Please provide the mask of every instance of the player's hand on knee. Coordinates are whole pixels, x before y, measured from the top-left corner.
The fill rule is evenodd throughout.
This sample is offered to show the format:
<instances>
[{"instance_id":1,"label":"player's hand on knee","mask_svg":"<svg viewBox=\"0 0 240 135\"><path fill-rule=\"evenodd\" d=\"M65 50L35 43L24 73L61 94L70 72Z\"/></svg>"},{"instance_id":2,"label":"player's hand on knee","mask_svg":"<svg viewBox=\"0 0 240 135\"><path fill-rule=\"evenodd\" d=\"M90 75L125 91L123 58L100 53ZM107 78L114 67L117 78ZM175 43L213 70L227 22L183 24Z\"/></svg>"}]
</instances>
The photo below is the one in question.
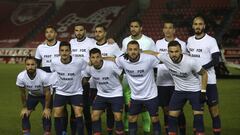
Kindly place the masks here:
<instances>
[{"instance_id":1,"label":"player's hand on knee","mask_svg":"<svg viewBox=\"0 0 240 135\"><path fill-rule=\"evenodd\" d=\"M49 108L45 108L43 111L42 116L47 119L50 119L51 115L51 110Z\"/></svg>"},{"instance_id":2,"label":"player's hand on knee","mask_svg":"<svg viewBox=\"0 0 240 135\"><path fill-rule=\"evenodd\" d=\"M26 108L22 108L20 115L21 119L22 118L25 116L27 116L28 117L30 113L30 111L25 107Z\"/></svg>"},{"instance_id":3,"label":"player's hand on knee","mask_svg":"<svg viewBox=\"0 0 240 135\"><path fill-rule=\"evenodd\" d=\"M200 103L204 104L207 99L206 94L206 90L204 91L205 90L201 90L200 97Z\"/></svg>"}]
</instances>

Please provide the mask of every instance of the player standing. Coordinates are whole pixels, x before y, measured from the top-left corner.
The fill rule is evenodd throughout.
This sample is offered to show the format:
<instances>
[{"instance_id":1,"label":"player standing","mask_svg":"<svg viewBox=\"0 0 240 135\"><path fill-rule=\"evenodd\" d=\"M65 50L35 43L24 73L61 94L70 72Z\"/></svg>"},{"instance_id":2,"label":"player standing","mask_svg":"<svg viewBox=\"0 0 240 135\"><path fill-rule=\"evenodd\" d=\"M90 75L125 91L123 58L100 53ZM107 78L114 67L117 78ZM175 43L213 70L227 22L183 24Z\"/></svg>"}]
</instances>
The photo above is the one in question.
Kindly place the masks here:
<instances>
[{"instance_id":1,"label":"player standing","mask_svg":"<svg viewBox=\"0 0 240 135\"><path fill-rule=\"evenodd\" d=\"M122 72L122 70L117 67L115 63L108 61L102 59L101 51L97 48L93 48L90 52L90 59L92 66L88 66L85 71L85 76L88 77L92 77L95 82L96 82L97 91L97 95L93 103L92 121L93 127L93 134L96 135L100 135L101 133L101 121L100 119L101 115L108 106L108 104L111 104L111 107L114 114L114 117L116 129L116 135L123 135L124 133L122 119L123 101L124 103L123 97L123 93L121 84L119 78Z\"/></svg>"},{"instance_id":2,"label":"player standing","mask_svg":"<svg viewBox=\"0 0 240 135\"><path fill-rule=\"evenodd\" d=\"M157 66L157 76L156 83L158 88L159 104L162 107L164 115L164 121L166 134L168 134L168 123L169 103L172 95L174 91L174 82L172 77L169 72L168 68L162 63ZM176 37L175 36L175 29L174 24L172 21L168 20L163 23L163 28L164 38L157 41L156 44L156 48L158 53L164 54L168 53L168 43L171 41L177 41L181 44L182 52L184 53L188 52L186 50L186 43ZM186 122L184 113L179 114L178 123L180 135L185 135L186 133Z\"/></svg>"},{"instance_id":3,"label":"player standing","mask_svg":"<svg viewBox=\"0 0 240 135\"><path fill-rule=\"evenodd\" d=\"M63 122L64 114L64 106L69 103L73 108L75 115L76 120L76 124L78 135L83 135L84 133L83 116L82 111L83 113L83 98L82 96L83 90L81 82L82 75L82 71L86 68L87 64L83 59L78 59L74 57L71 56L71 47L70 43L66 42L61 42L59 46L59 50L60 58L56 58L52 60L51 67L51 71L55 72L57 76L57 80L55 85L56 87L56 92L54 100L54 106L55 130L57 135L62 135L64 131L64 126Z\"/></svg>"},{"instance_id":4,"label":"player standing","mask_svg":"<svg viewBox=\"0 0 240 135\"><path fill-rule=\"evenodd\" d=\"M101 52L103 57L117 57L121 55L122 53L119 47L116 43L114 43L110 45L107 40L107 31L104 25L97 25L95 28L95 34L94 32L96 42L94 47L99 49ZM107 128L109 135L111 135L113 131L114 123L114 116L112 111L111 108L110 103L109 106L107 108L107 114L106 112L107 118ZM91 87L91 82L90 85Z\"/></svg>"},{"instance_id":5,"label":"player standing","mask_svg":"<svg viewBox=\"0 0 240 135\"><path fill-rule=\"evenodd\" d=\"M75 38L71 39L70 41L72 52L72 56L78 58L78 59L81 58L88 62L89 60L89 50L94 47L95 40L87 37L86 34L86 30L83 24L76 24L74 28L74 30ZM93 91L95 90L90 90L90 88L89 83L85 83L83 86L84 91L83 92L83 101L84 109L83 107L84 120L88 135L91 135L92 133L92 124L91 119L90 106L93 99L90 99L91 95L95 95ZM72 114L74 113L71 113L71 117L70 121L72 133L72 135L75 135L76 133L76 124L75 119Z\"/></svg>"},{"instance_id":6,"label":"player standing","mask_svg":"<svg viewBox=\"0 0 240 135\"><path fill-rule=\"evenodd\" d=\"M196 130L196 135L204 135L203 111L202 103L206 100L206 89L208 77L207 72L200 64L199 62L189 56L182 53L181 46L178 41L171 41L168 45L168 54L154 53L160 60L160 61L164 63L169 70L169 72L173 78L175 85L175 91L174 91L169 104L169 117L168 121L169 131L168 135L177 135L177 119L184 105L188 99L192 106L194 118L194 123ZM199 80L201 75L201 81Z\"/></svg>"},{"instance_id":7,"label":"player standing","mask_svg":"<svg viewBox=\"0 0 240 135\"><path fill-rule=\"evenodd\" d=\"M193 20L193 22L192 27L195 33L195 35L188 38L187 48L189 52L191 57L195 58L197 60L202 64L203 68L207 70L209 78L208 80L207 87L207 104L209 109L210 115L211 113L213 131L214 135L220 135L221 131L221 123L219 113L218 100L218 95L216 83L216 76L214 68L214 66L218 64L220 56L220 52L215 38L212 37L205 33L205 21L203 17L201 16L196 16Z\"/></svg>"},{"instance_id":8,"label":"player standing","mask_svg":"<svg viewBox=\"0 0 240 135\"><path fill-rule=\"evenodd\" d=\"M119 67L124 69L126 74L126 77L130 87L131 93L131 97L129 105L129 115L128 119L129 125L129 135L137 135L137 124L138 114L142 112L142 108L145 108L149 113L150 114L153 127L153 134L156 135L160 135L161 133L161 129L158 116L158 101L157 88L154 77L153 69L159 62L159 61L156 57L149 55L140 53L140 46L137 41L130 41L127 46L127 52L124 56L116 58L116 63Z\"/></svg>"},{"instance_id":9,"label":"player standing","mask_svg":"<svg viewBox=\"0 0 240 135\"><path fill-rule=\"evenodd\" d=\"M141 51L142 50L149 50L156 51L156 49L154 41L149 37L143 34L142 33L142 22L140 19L134 18L130 20L129 27L131 35L123 39L122 44L122 51L125 52L127 51L127 46L130 41L135 40L139 43ZM130 89L127 81L126 80L125 75L123 78L123 86L125 102L126 106L125 105L125 110L124 121L125 131L128 131L128 117L127 119L128 114L127 110L129 102L130 102ZM145 135L149 134L151 125L150 118L150 117L147 111L143 110L143 111L141 114L143 121L143 127L144 133Z\"/></svg>"},{"instance_id":10,"label":"player standing","mask_svg":"<svg viewBox=\"0 0 240 135\"><path fill-rule=\"evenodd\" d=\"M35 58L31 57L27 57L25 61L26 70L25 70L18 74L16 84L19 88L21 93L21 99L23 107L20 115L22 119L22 126L23 134L26 135L30 135L30 130L31 128L29 119L31 113L35 108L39 102L40 102L42 106L44 109L42 114L43 116L43 121L44 135L50 135L51 133L51 109L50 102L51 96L49 87L50 85L47 73L40 69L37 69L37 63ZM25 93L28 92L28 94Z\"/></svg>"}]
</instances>

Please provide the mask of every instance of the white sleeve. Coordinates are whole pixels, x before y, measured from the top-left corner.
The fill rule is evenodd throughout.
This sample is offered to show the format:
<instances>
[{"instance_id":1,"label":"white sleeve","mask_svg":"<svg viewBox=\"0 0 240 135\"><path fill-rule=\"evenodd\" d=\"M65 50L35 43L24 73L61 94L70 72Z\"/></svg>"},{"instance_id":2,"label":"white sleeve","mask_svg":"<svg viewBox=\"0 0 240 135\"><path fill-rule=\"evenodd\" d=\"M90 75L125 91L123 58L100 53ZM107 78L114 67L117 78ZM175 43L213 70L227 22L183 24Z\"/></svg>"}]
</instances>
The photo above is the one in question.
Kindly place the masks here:
<instances>
[{"instance_id":1,"label":"white sleeve","mask_svg":"<svg viewBox=\"0 0 240 135\"><path fill-rule=\"evenodd\" d=\"M220 52L216 41L217 40L213 39L212 42L209 47L210 47L210 52L211 54L216 52Z\"/></svg>"},{"instance_id":2,"label":"white sleeve","mask_svg":"<svg viewBox=\"0 0 240 135\"><path fill-rule=\"evenodd\" d=\"M44 87L52 85L51 84L51 79L50 81L51 76L50 74L50 78L48 73L47 73L44 71L43 72L45 72L43 75L42 79L43 77L43 85Z\"/></svg>"},{"instance_id":3,"label":"white sleeve","mask_svg":"<svg viewBox=\"0 0 240 135\"><path fill-rule=\"evenodd\" d=\"M37 59L42 59L42 57L40 53L40 46L38 46L36 50L35 57Z\"/></svg>"},{"instance_id":4,"label":"white sleeve","mask_svg":"<svg viewBox=\"0 0 240 135\"><path fill-rule=\"evenodd\" d=\"M55 72L55 65L52 61L50 67L51 72Z\"/></svg>"},{"instance_id":5,"label":"white sleeve","mask_svg":"<svg viewBox=\"0 0 240 135\"><path fill-rule=\"evenodd\" d=\"M83 77L91 77L90 68L92 67L88 66L86 68L82 73Z\"/></svg>"},{"instance_id":6,"label":"white sleeve","mask_svg":"<svg viewBox=\"0 0 240 135\"><path fill-rule=\"evenodd\" d=\"M81 70L85 70L88 64L85 60L82 59L81 62L82 60L81 65Z\"/></svg>"},{"instance_id":7,"label":"white sleeve","mask_svg":"<svg viewBox=\"0 0 240 135\"><path fill-rule=\"evenodd\" d=\"M121 56L123 53L120 49L118 45L116 44L113 45L114 49L113 55L117 57Z\"/></svg>"},{"instance_id":8,"label":"white sleeve","mask_svg":"<svg viewBox=\"0 0 240 135\"><path fill-rule=\"evenodd\" d=\"M122 64L120 58L121 60L121 57L117 57L115 60L116 65L121 69L123 69Z\"/></svg>"},{"instance_id":9,"label":"white sleeve","mask_svg":"<svg viewBox=\"0 0 240 135\"><path fill-rule=\"evenodd\" d=\"M186 43L185 42L181 42L181 45L182 53L188 53L186 46Z\"/></svg>"},{"instance_id":10,"label":"white sleeve","mask_svg":"<svg viewBox=\"0 0 240 135\"><path fill-rule=\"evenodd\" d=\"M122 42L122 52L126 52L127 48L126 41L124 39Z\"/></svg>"},{"instance_id":11,"label":"white sleeve","mask_svg":"<svg viewBox=\"0 0 240 135\"><path fill-rule=\"evenodd\" d=\"M166 55L167 55L169 54L165 54L159 53L157 57L161 62L164 62L166 59Z\"/></svg>"},{"instance_id":12,"label":"white sleeve","mask_svg":"<svg viewBox=\"0 0 240 135\"><path fill-rule=\"evenodd\" d=\"M152 38L150 38L151 50L153 51L157 51L155 43Z\"/></svg>"},{"instance_id":13,"label":"white sleeve","mask_svg":"<svg viewBox=\"0 0 240 135\"><path fill-rule=\"evenodd\" d=\"M20 87L24 87L24 85L25 87L24 82L20 74L17 76L16 85Z\"/></svg>"},{"instance_id":14,"label":"white sleeve","mask_svg":"<svg viewBox=\"0 0 240 135\"><path fill-rule=\"evenodd\" d=\"M149 66L153 67L157 67L160 61L158 58L158 57L148 54L145 54L148 56L145 56L149 58L149 63L150 61Z\"/></svg>"},{"instance_id":15,"label":"white sleeve","mask_svg":"<svg viewBox=\"0 0 240 135\"><path fill-rule=\"evenodd\" d=\"M198 63L198 60L191 58L192 68L192 70L196 73L198 73L202 68L202 64L201 66L199 61Z\"/></svg>"},{"instance_id":16,"label":"white sleeve","mask_svg":"<svg viewBox=\"0 0 240 135\"><path fill-rule=\"evenodd\" d=\"M119 75L121 75L121 74L123 70L114 63L112 63L112 67L113 71Z\"/></svg>"}]
</instances>

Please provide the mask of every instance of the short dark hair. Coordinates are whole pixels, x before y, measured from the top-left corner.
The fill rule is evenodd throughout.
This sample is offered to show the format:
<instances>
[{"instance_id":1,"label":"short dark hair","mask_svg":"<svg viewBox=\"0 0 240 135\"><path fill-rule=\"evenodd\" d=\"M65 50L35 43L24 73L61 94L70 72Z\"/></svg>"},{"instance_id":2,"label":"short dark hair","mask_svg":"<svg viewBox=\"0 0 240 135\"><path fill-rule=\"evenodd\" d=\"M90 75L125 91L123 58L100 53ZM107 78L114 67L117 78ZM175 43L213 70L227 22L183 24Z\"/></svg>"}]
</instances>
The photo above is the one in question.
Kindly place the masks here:
<instances>
[{"instance_id":1,"label":"short dark hair","mask_svg":"<svg viewBox=\"0 0 240 135\"><path fill-rule=\"evenodd\" d=\"M26 56L25 59L25 64L27 60L34 60L36 63L37 61L36 60L37 59L30 55L28 56Z\"/></svg>"},{"instance_id":2,"label":"short dark hair","mask_svg":"<svg viewBox=\"0 0 240 135\"><path fill-rule=\"evenodd\" d=\"M89 52L90 57L92 54L96 54L97 53L101 55L101 50L97 48L92 48Z\"/></svg>"},{"instance_id":3,"label":"short dark hair","mask_svg":"<svg viewBox=\"0 0 240 135\"><path fill-rule=\"evenodd\" d=\"M101 24L99 24L95 26L95 29L99 27L103 28L104 31L107 31L107 27L106 29L105 25Z\"/></svg>"},{"instance_id":4,"label":"short dark hair","mask_svg":"<svg viewBox=\"0 0 240 135\"><path fill-rule=\"evenodd\" d=\"M70 49L71 51L71 44L69 42L65 41L61 41L60 46L59 44L59 49L63 46L68 46Z\"/></svg>"},{"instance_id":5,"label":"short dark hair","mask_svg":"<svg viewBox=\"0 0 240 135\"><path fill-rule=\"evenodd\" d=\"M136 44L138 47L139 49L140 47L139 43L135 40L133 40L129 42L128 41L127 48L129 44Z\"/></svg>"},{"instance_id":6,"label":"short dark hair","mask_svg":"<svg viewBox=\"0 0 240 135\"><path fill-rule=\"evenodd\" d=\"M181 44L177 41L170 41L168 44L168 48L174 46L179 46L181 50Z\"/></svg>"},{"instance_id":7,"label":"short dark hair","mask_svg":"<svg viewBox=\"0 0 240 135\"><path fill-rule=\"evenodd\" d=\"M198 18L202 19L205 24L206 22L205 23L206 19L201 13L199 13L195 15L193 19L194 21L197 17Z\"/></svg>"},{"instance_id":8,"label":"short dark hair","mask_svg":"<svg viewBox=\"0 0 240 135\"><path fill-rule=\"evenodd\" d=\"M171 23L175 29L175 25L173 21L174 20L167 19L169 20L164 20L163 25L166 23Z\"/></svg>"},{"instance_id":9,"label":"short dark hair","mask_svg":"<svg viewBox=\"0 0 240 135\"><path fill-rule=\"evenodd\" d=\"M47 25L45 28L45 30L51 28L52 29L56 32L57 32L56 29L56 27L52 25Z\"/></svg>"},{"instance_id":10,"label":"short dark hair","mask_svg":"<svg viewBox=\"0 0 240 135\"><path fill-rule=\"evenodd\" d=\"M85 25L84 25L81 23L77 23L77 25L76 23L74 27L78 26L82 26L85 30Z\"/></svg>"},{"instance_id":11,"label":"short dark hair","mask_svg":"<svg viewBox=\"0 0 240 135\"><path fill-rule=\"evenodd\" d=\"M129 25L130 26L132 22L137 22L140 26L141 27L142 27L142 23L141 19L135 17L131 19L130 18Z\"/></svg>"}]
</instances>

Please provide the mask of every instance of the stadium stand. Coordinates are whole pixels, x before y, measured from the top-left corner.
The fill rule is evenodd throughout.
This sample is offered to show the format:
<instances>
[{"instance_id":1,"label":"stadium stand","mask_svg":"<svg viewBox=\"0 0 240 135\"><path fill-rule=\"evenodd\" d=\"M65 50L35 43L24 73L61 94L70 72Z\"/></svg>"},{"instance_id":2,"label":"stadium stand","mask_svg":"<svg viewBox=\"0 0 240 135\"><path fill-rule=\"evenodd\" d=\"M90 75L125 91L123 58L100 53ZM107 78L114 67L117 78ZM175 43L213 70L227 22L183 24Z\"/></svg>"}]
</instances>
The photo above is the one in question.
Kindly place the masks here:
<instances>
[{"instance_id":1,"label":"stadium stand","mask_svg":"<svg viewBox=\"0 0 240 135\"><path fill-rule=\"evenodd\" d=\"M13 2L9 2L3 1L4 2L0 2L0 24L2 22L11 15L11 12L17 7L17 3Z\"/></svg>"},{"instance_id":2,"label":"stadium stand","mask_svg":"<svg viewBox=\"0 0 240 135\"><path fill-rule=\"evenodd\" d=\"M12 6L10 2L10 4L9 8L7 8L5 12L11 13L11 15L8 15L6 19L4 19L1 23L0 30L1 28L0 39L0 46L1 48L8 47L13 47L17 45L20 42L29 36L30 36L32 30L37 29L37 28L41 23L46 18L52 7L52 3L45 3L47 2L41 3L40 2L34 3L29 2L31 3L26 2L28 3L21 3L16 5L14 2Z\"/></svg>"},{"instance_id":3,"label":"stadium stand","mask_svg":"<svg viewBox=\"0 0 240 135\"><path fill-rule=\"evenodd\" d=\"M231 12L230 7L230 1L228 0L221 0L216 3L216 1L212 0L204 0L200 1L196 0L189 0L179 1L175 0L168 1L163 1L153 0L150 7L144 14L142 17L143 22L144 32L145 33L150 36L155 40L159 39L159 38L163 37L162 32L162 24L164 19L169 19L173 18L175 22L177 29L176 28L177 31L176 36L180 38L180 39L187 40L187 39L191 34L191 24L193 16L197 14L198 13L203 13L207 16L209 21L208 22L209 34L212 35L219 32L220 31L220 27L223 23L223 21L230 13Z\"/></svg>"},{"instance_id":4,"label":"stadium stand","mask_svg":"<svg viewBox=\"0 0 240 135\"><path fill-rule=\"evenodd\" d=\"M70 0L65 2L56 15L56 16L53 17L49 23L56 26L58 34L58 40L69 40L73 35L73 28L75 24L80 23L84 24L86 27L87 31L92 33L93 28L98 24L104 24L108 28L115 20L121 13L129 2L129 0L116 0L118 1L105 0L97 1L99 0L83 1L85 0L77 1L72 1ZM44 32L43 30L37 34L33 39L30 39L26 44L25 42L25 47L37 47L38 44L44 41ZM87 34L91 36L90 33Z\"/></svg>"}]
</instances>

